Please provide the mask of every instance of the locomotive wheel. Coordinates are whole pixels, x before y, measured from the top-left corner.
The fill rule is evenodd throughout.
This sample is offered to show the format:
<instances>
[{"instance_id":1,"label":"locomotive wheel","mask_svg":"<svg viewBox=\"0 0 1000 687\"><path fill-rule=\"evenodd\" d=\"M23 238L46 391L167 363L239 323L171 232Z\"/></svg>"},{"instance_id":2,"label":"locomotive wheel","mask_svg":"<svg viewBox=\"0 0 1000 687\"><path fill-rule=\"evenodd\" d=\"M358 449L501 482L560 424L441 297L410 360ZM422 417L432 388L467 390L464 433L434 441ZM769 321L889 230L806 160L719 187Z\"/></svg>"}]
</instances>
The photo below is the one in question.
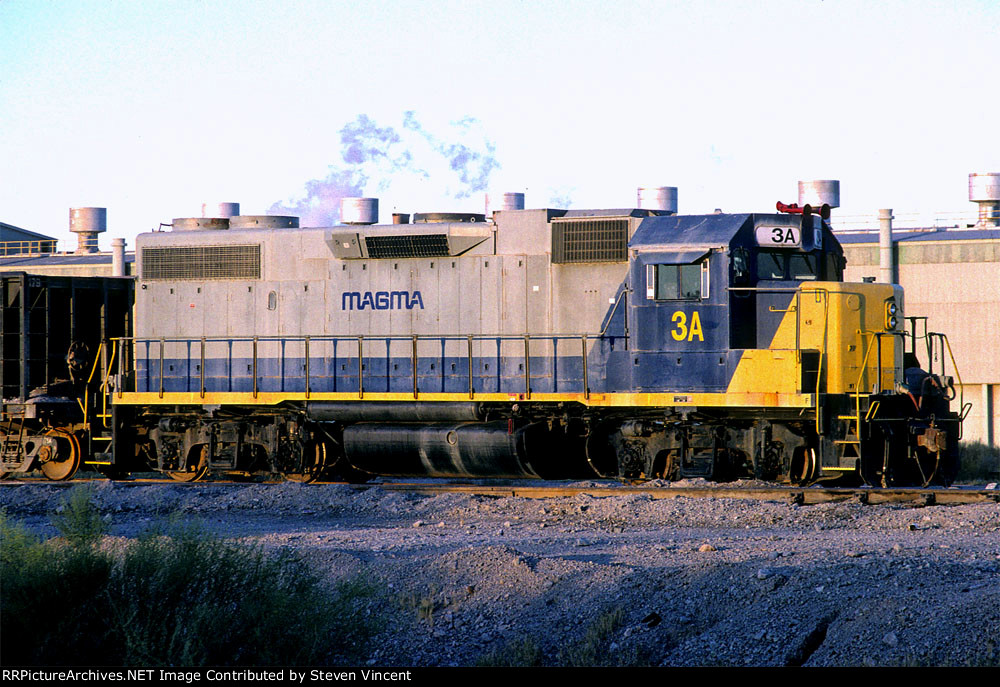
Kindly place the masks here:
<instances>
[{"instance_id":1,"label":"locomotive wheel","mask_svg":"<svg viewBox=\"0 0 1000 687\"><path fill-rule=\"evenodd\" d=\"M809 484L816 480L819 472L816 451L812 448L796 449L789 471L789 477L791 482L798 486L804 486Z\"/></svg>"},{"instance_id":2,"label":"locomotive wheel","mask_svg":"<svg viewBox=\"0 0 1000 687\"><path fill-rule=\"evenodd\" d=\"M618 476L619 472L618 457L611 442L612 435L618 431L618 427L613 425L607 426L597 425L591 429L585 440L585 455L587 462L598 477L605 478L612 478Z\"/></svg>"},{"instance_id":3,"label":"locomotive wheel","mask_svg":"<svg viewBox=\"0 0 1000 687\"><path fill-rule=\"evenodd\" d=\"M207 462L208 458L208 446L203 446L200 453L200 459L197 466L188 465L187 471L166 471L166 473L171 479L181 482L192 482L200 480L204 478L208 472Z\"/></svg>"},{"instance_id":4,"label":"locomotive wheel","mask_svg":"<svg viewBox=\"0 0 1000 687\"><path fill-rule=\"evenodd\" d=\"M173 480L181 482L192 482L200 480L204 478L208 472L207 468L201 467L185 471L167 471L166 474Z\"/></svg>"},{"instance_id":5,"label":"locomotive wheel","mask_svg":"<svg viewBox=\"0 0 1000 687\"><path fill-rule=\"evenodd\" d=\"M307 471L303 473L285 473L284 476L287 480L302 483L310 483L315 481L320 478L327 466L327 450L325 442L318 441L308 445L305 449L304 459L310 463L307 467Z\"/></svg>"},{"instance_id":6,"label":"locomotive wheel","mask_svg":"<svg viewBox=\"0 0 1000 687\"><path fill-rule=\"evenodd\" d=\"M56 439L56 447L44 446L39 450L38 455L41 470L47 479L54 481L62 481L70 479L75 473L79 467L81 458L81 449L78 439L72 434L62 429L51 429L45 435Z\"/></svg>"}]
</instances>

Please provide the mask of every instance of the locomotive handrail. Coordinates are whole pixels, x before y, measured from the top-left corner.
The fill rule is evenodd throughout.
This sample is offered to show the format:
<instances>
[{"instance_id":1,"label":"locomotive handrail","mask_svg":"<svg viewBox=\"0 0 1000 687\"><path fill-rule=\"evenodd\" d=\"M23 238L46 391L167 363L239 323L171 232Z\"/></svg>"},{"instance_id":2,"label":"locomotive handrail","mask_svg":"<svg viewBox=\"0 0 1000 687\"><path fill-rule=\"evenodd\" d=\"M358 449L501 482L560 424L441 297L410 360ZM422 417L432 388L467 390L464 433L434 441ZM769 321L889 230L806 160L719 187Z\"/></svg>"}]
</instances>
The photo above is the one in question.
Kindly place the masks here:
<instances>
[{"instance_id":1,"label":"locomotive handrail","mask_svg":"<svg viewBox=\"0 0 1000 687\"><path fill-rule=\"evenodd\" d=\"M959 387L959 407L964 409L964 385L947 336L944 333L931 332L927 333L927 337L939 337L943 344L942 348L947 348L955 374L958 379ZM943 358L942 360L942 377L945 371ZM961 438L962 424L960 420L959 438ZM931 361L929 360L927 365L931 366ZM965 421L963 416L962 421Z\"/></svg>"},{"instance_id":2,"label":"locomotive handrail","mask_svg":"<svg viewBox=\"0 0 1000 687\"><path fill-rule=\"evenodd\" d=\"M854 392L857 415L860 419L860 398L862 394L862 380L867 375L868 369L867 363L872 350L877 349L876 376L875 386L871 393L879 393L883 392L882 379L883 374L882 365L882 350L881 341L883 337L889 337L898 336L905 340L906 332L882 332L859 329L855 332L863 338L867 335L872 336L866 345L865 355L861 365Z\"/></svg>"},{"instance_id":3,"label":"locomotive handrail","mask_svg":"<svg viewBox=\"0 0 1000 687\"><path fill-rule=\"evenodd\" d=\"M200 376L200 380L199 389L201 398L204 398L206 390L205 385L205 356L206 338L201 336L200 347L200 364L199 368Z\"/></svg>"},{"instance_id":4,"label":"locomotive handrail","mask_svg":"<svg viewBox=\"0 0 1000 687\"><path fill-rule=\"evenodd\" d=\"M342 334L297 336L283 335L251 336L180 337L114 337L113 340L122 342L145 343L157 342L172 343L192 343L204 340L209 343L218 342L250 342L256 340L260 342L303 342L307 339L314 341L333 341L356 340L360 337L367 341L409 341L415 336L421 340L433 340L464 341L470 336L475 340L489 340L520 341L527 336L534 340L577 340L584 336L601 338L600 333L537 334L515 334L493 333L491 334L450 334L386 335L370 334L366 335ZM611 338L624 338L614 334Z\"/></svg>"},{"instance_id":5,"label":"locomotive handrail","mask_svg":"<svg viewBox=\"0 0 1000 687\"><path fill-rule=\"evenodd\" d=\"M145 361L149 361L149 344L157 344L158 373L157 390L160 399L166 394L165 349L170 344L187 344L189 352L193 344L198 344L200 364L198 370L199 396L204 399L207 392L206 378L207 346L214 343L252 343L251 366L253 398L257 398L260 392L258 377L260 344L282 343L282 360L284 360L284 345L302 342L304 350L304 382L306 399L312 394L311 357L310 346L316 342L335 343L352 340L357 342L357 384L358 398L363 400L365 392L365 341L383 343L388 348L394 342L408 341L410 345L414 400L419 398L418 343L425 341L444 342L466 341L470 399L475 397L473 343L477 341L496 343L499 357L500 345L506 342L521 341L524 346L524 396L531 398L531 341L555 342L578 339L581 343L582 386L585 399L590 397L589 382L588 347L591 340L605 338L605 334L533 334L522 334L463 334L359 335L343 334L296 336L271 335L265 336L145 337L116 337L111 340L124 349L129 343L134 348L141 344L147 344ZM118 357L119 373L124 380L123 355ZM120 399L124 385L119 384L118 389ZM134 381L137 390L139 381L137 377Z\"/></svg>"},{"instance_id":6,"label":"locomotive handrail","mask_svg":"<svg viewBox=\"0 0 1000 687\"><path fill-rule=\"evenodd\" d=\"M627 290L623 289L618 295L611 311L607 318L606 324L605 325L597 336L600 337L604 336L609 328L620 303L624 300L627 295ZM626 317L625 328L625 338L628 339L628 328L627 319Z\"/></svg>"}]
</instances>

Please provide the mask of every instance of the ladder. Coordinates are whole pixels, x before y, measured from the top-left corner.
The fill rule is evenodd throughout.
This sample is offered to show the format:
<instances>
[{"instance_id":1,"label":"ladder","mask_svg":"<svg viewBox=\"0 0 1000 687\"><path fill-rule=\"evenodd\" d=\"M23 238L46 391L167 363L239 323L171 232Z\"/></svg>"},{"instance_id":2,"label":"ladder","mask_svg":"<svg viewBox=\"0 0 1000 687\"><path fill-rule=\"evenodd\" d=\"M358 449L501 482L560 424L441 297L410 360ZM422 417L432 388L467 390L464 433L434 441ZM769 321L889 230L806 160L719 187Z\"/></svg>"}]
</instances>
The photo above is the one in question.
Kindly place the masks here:
<instances>
[{"instance_id":1,"label":"ladder","mask_svg":"<svg viewBox=\"0 0 1000 687\"><path fill-rule=\"evenodd\" d=\"M8 410L13 406L8 406L4 414L6 418L6 426L4 427L2 444L0 444L0 472L4 472L3 467L9 464L20 466L24 435L24 418L27 410L24 405L20 405L20 416ZM16 435L14 439L14 419L19 419Z\"/></svg>"}]
</instances>

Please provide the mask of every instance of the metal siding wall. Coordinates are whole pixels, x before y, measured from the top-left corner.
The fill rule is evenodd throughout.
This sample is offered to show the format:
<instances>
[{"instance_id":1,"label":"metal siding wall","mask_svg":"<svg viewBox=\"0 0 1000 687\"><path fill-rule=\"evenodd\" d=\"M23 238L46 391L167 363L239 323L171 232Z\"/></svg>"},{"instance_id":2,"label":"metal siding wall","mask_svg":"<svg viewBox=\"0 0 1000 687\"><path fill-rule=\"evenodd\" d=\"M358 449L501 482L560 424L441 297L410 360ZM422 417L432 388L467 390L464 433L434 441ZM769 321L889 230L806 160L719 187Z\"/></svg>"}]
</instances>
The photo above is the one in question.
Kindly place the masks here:
<instances>
[{"instance_id":1,"label":"metal siding wall","mask_svg":"<svg viewBox=\"0 0 1000 687\"><path fill-rule=\"evenodd\" d=\"M338 295L335 306L347 320L347 326L346 331L351 334L360 335L371 332L372 319L371 310L343 310L343 304L342 297ZM371 274L368 270L368 261L356 262L350 261L347 266L348 283L344 284L343 290L363 293L371 290L372 286Z\"/></svg>"},{"instance_id":2,"label":"metal siding wall","mask_svg":"<svg viewBox=\"0 0 1000 687\"><path fill-rule=\"evenodd\" d=\"M387 317L389 324L385 331L380 330L376 333L390 333L404 335L415 333L433 333L433 328L427 328L427 316L420 316L426 312L433 313L437 311L437 292L436 275L432 270L420 271L417 259L383 260L382 262L386 265L387 277L385 281L379 281L380 285L378 290L403 291L410 295L415 291L420 291L425 310L421 311L408 310L404 307L380 312Z\"/></svg>"},{"instance_id":3,"label":"metal siding wall","mask_svg":"<svg viewBox=\"0 0 1000 687\"><path fill-rule=\"evenodd\" d=\"M549 276L549 262L547 256L525 256L527 270L526 274L527 330L532 333L551 333L551 306Z\"/></svg>"},{"instance_id":4,"label":"metal siding wall","mask_svg":"<svg viewBox=\"0 0 1000 687\"><path fill-rule=\"evenodd\" d=\"M459 305L459 313L458 332L464 334L470 334L487 331L483 328L482 311L481 307L482 301L481 267L482 257L468 260L456 259L449 260L449 269L453 262L458 273L459 283L458 295Z\"/></svg>"},{"instance_id":5,"label":"metal siding wall","mask_svg":"<svg viewBox=\"0 0 1000 687\"><path fill-rule=\"evenodd\" d=\"M478 305L480 324L480 332L486 334L500 333L503 329L500 317L502 308L501 293L502 284L501 275L500 256L479 257L477 261L480 290L480 301ZM476 329L472 328L469 333L475 333Z\"/></svg>"},{"instance_id":6,"label":"metal siding wall","mask_svg":"<svg viewBox=\"0 0 1000 687\"><path fill-rule=\"evenodd\" d=\"M253 295L248 289L250 285L238 282L228 282L223 286L227 303L227 310L226 335L231 336L252 336L256 329L256 310L252 299Z\"/></svg>"},{"instance_id":7,"label":"metal siding wall","mask_svg":"<svg viewBox=\"0 0 1000 687\"><path fill-rule=\"evenodd\" d=\"M442 333L458 334L469 333L462 329L461 288L460 270L451 266L454 260L447 258L432 261L434 265L433 272L437 275L438 293L438 308L437 313L438 331Z\"/></svg>"},{"instance_id":8,"label":"metal siding wall","mask_svg":"<svg viewBox=\"0 0 1000 687\"><path fill-rule=\"evenodd\" d=\"M526 301L525 287L526 277L526 269L523 256L502 256L501 282L502 314L501 319L501 331L506 334L527 334Z\"/></svg>"},{"instance_id":9,"label":"metal siding wall","mask_svg":"<svg viewBox=\"0 0 1000 687\"><path fill-rule=\"evenodd\" d=\"M627 276L627 264L589 264L585 265L551 265L552 302L552 332L557 333L598 333L605 316L611 309L618 289Z\"/></svg>"},{"instance_id":10,"label":"metal siding wall","mask_svg":"<svg viewBox=\"0 0 1000 687\"><path fill-rule=\"evenodd\" d=\"M203 282L179 282L174 285L175 293L176 321L180 336L200 337L205 329L205 311L202 296L196 290L202 286Z\"/></svg>"}]
</instances>

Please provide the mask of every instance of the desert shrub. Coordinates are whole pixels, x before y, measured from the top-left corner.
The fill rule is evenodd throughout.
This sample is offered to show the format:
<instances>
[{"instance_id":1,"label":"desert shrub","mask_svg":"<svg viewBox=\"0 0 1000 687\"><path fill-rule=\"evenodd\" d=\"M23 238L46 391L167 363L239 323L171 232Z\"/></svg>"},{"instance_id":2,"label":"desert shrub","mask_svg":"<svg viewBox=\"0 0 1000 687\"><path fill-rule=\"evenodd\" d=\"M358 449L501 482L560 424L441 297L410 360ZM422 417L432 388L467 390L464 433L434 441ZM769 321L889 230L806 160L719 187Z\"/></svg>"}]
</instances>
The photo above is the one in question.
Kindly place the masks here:
<instances>
[{"instance_id":1,"label":"desert shrub","mask_svg":"<svg viewBox=\"0 0 1000 687\"><path fill-rule=\"evenodd\" d=\"M524 638L507 643L503 648L492 651L480 658L475 664L479 667L536 667L541 665L542 655L540 650L536 643L530 638Z\"/></svg>"},{"instance_id":2,"label":"desert shrub","mask_svg":"<svg viewBox=\"0 0 1000 687\"><path fill-rule=\"evenodd\" d=\"M626 616L622 608L611 608L604 611L588 625L582 636L562 638L562 648L553 656L546 656L532 638L522 638L509 642L501 648L484 655L475 663L479 666L520 667L545 666L574 667L619 667L648 665L648 657L633 646L621 646L614 639L626 622Z\"/></svg>"},{"instance_id":3,"label":"desert shrub","mask_svg":"<svg viewBox=\"0 0 1000 687\"><path fill-rule=\"evenodd\" d=\"M175 524L149 532L114 553L100 546L99 530L106 525L90 501L74 501L72 496L58 523L61 537L44 541L2 515L0 524L0 645L5 663L55 665L206 665L233 666L355 663L363 656L377 623L366 607L375 587L355 579L328 590L304 561L288 550L268 554L259 548L220 540L195 527Z\"/></svg>"},{"instance_id":4,"label":"desert shrub","mask_svg":"<svg viewBox=\"0 0 1000 687\"><path fill-rule=\"evenodd\" d=\"M12 521L0 514L0 644L5 665L16 663L63 665L92 663L107 634L105 619L107 609L103 594L112 566L111 558L92 547L56 539L43 541Z\"/></svg>"},{"instance_id":5,"label":"desert shrub","mask_svg":"<svg viewBox=\"0 0 1000 687\"><path fill-rule=\"evenodd\" d=\"M66 540L75 545L95 544L109 530L108 523L93 503L94 493L93 486L75 486L63 500L59 508L50 518L52 524Z\"/></svg>"},{"instance_id":6,"label":"desert shrub","mask_svg":"<svg viewBox=\"0 0 1000 687\"><path fill-rule=\"evenodd\" d=\"M960 446L960 456L961 464L956 480L962 482L980 482L996 480L1000 471L1000 448L992 447L980 442L962 442Z\"/></svg>"}]
</instances>

